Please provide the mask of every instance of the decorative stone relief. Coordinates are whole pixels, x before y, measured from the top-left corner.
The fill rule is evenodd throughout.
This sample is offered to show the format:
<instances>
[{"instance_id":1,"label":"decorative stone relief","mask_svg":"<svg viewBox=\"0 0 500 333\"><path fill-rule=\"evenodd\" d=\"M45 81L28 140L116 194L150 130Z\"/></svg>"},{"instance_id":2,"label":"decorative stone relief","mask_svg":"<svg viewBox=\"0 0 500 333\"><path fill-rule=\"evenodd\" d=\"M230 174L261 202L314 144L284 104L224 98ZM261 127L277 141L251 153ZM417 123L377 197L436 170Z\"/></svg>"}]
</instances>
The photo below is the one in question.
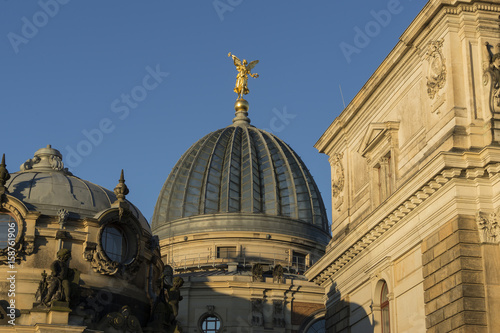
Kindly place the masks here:
<instances>
[{"instance_id":1,"label":"decorative stone relief","mask_svg":"<svg viewBox=\"0 0 500 333\"><path fill-rule=\"evenodd\" d=\"M121 312L112 312L103 317L97 325L96 329L106 332L141 333L143 332L139 319L134 315L132 313L131 309L128 305L122 307Z\"/></svg>"},{"instance_id":2,"label":"decorative stone relief","mask_svg":"<svg viewBox=\"0 0 500 333\"><path fill-rule=\"evenodd\" d=\"M341 207L343 203L343 195L342 195L344 188L345 178L344 173L344 169L342 163L343 153L336 153L333 157L333 161L332 166L333 164L332 183L332 196L334 203L334 208L340 211Z\"/></svg>"},{"instance_id":3,"label":"decorative stone relief","mask_svg":"<svg viewBox=\"0 0 500 333\"><path fill-rule=\"evenodd\" d=\"M263 269L262 265L257 263L252 266L252 280L255 282L262 282L264 281L263 274Z\"/></svg>"},{"instance_id":4,"label":"decorative stone relief","mask_svg":"<svg viewBox=\"0 0 500 333\"><path fill-rule=\"evenodd\" d=\"M426 58L429 64L428 70L427 83L427 92L430 99L434 99L434 98L439 90L444 87L446 80L446 68L444 58L441 50L443 45L443 39L429 43L427 54L426 55Z\"/></svg>"},{"instance_id":5,"label":"decorative stone relief","mask_svg":"<svg viewBox=\"0 0 500 333\"><path fill-rule=\"evenodd\" d=\"M263 299L253 298L251 299L252 305L252 316L251 325L254 326L262 326L264 325L263 306Z\"/></svg>"},{"instance_id":6,"label":"decorative stone relief","mask_svg":"<svg viewBox=\"0 0 500 333\"><path fill-rule=\"evenodd\" d=\"M276 283L284 283L285 281L284 274L284 270L282 266L278 264L278 265L275 266L273 270L273 282Z\"/></svg>"},{"instance_id":7,"label":"decorative stone relief","mask_svg":"<svg viewBox=\"0 0 500 333\"><path fill-rule=\"evenodd\" d=\"M485 214L487 213L478 212L476 216L476 220L478 227L480 239L481 243L493 243L497 244L500 243L500 224L499 226L500 219L500 215L497 210L497 213Z\"/></svg>"},{"instance_id":8,"label":"decorative stone relief","mask_svg":"<svg viewBox=\"0 0 500 333\"><path fill-rule=\"evenodd\" d=\"M114 261L109 260L102 252L96 249L93 252L91 256L91 266L95 272L100 273L104 275L113 275L118 273L119 267L119 263Z\"/></svg>"},{"instance_id":9,"label":"decorative stone relief","mask_svg":"<svg viewBox=\"0 0 500 333\"><path fill-rule=\"evenodd\" d=\"M24 256L33 254L35 250L35 241L34 236L26 235L25 221L20 211L13 205L7 201L0 204L0 210L9 212L13 215L16 221L17 225L17 234L14 241L14 245L9 244L9 246L3 249L0 249L0 265L8 265L12 260L12 256L9 256L9 252L14 252L15 256L14 261L19 262Z\"/></svg>"},{"instance_id":10,"label":"decorative stone relief","mask_svg":"<svg viewBox=\"0 0 500 333\"><path fill-rule=\"evenodd\" d=\"M483 84L486 86L490 85L489 101L490 105L490 112L500 112L500 43L495 48L486 41L484 49L485 59L483 66Z\"/></svg>"},{"instance_id":11,"label":"decorative stone relief","mask_svg":"<svg viewBox=\"0 0 500 333\"><path fill-rule=\"evenodd\" d=\"M59 224L64 224L69 216L69 212L67 210L63 209L59 209L57 213L58 215L59 220Z\"/></svg>"},{"instance_id":12,"label":"decorative stone relief","mask_svg":"<svg viewBox=\"0 0 500 333\"><path fill-rule=\"evenodd\" d=\"M87 241L83 254L84 259L90 262L91 266L95 272L105 275L113 275L118 274L123 278L129 280L133 279L138 271L143 260L139 256L142 247L140 238L141 232L140 227L130 218L117 221L113 219L103 223L98 234L98 239L99 243L97 243ZM127 237L127 243L131 246L136 246L135 255L128 259L126 263L119 263L108 258L100 243L104 229L108 226L114 224L119 225L124 232L125 237Z\"/></svg>"},{"instance_id":13,"label":"decorative stone relief","mask_svg":"<svg viewBox=\"0 0 500 333\"><path fill-rule=\"evenodd\" d=\"M58 150L52 148L51 145L47 145L47 147L41 149L36 152L34 157L28 160L20 166L20 171L25 171L40 168L48 168L52 169L56 171L62 171L68 174L68 175L72 175L67 168L64 168L64 164L62 161L62 156Z\"/></svg>"},{"instance_id":14,"label":"decorative stone relief","mask_svg":"<svg viewBox=\"0 0 500 333\"><path fill-rule=\"evenodd\" d=\"M273 300L273 323L274 327L278 327L283 328L286 326L285 320L284 307L284 301L280 300Z\"/></svg>"}]
</instances>

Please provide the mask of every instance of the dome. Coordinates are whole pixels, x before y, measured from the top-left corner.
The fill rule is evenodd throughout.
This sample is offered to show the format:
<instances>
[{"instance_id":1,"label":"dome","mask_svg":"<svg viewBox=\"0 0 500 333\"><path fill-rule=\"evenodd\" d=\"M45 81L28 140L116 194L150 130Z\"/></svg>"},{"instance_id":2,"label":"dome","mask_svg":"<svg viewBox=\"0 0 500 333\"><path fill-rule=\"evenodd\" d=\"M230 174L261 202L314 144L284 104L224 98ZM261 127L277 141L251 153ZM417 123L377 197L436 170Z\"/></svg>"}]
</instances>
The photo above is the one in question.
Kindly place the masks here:
<instances>
[{"instance_id":1,"label":"dome","mask_svg":"<svg viewBox=\"0 0 500 333\"><path fill-rule=\"evenodd\" d=\"M30 159L21 165L21 171L11 174L11 178L6 184L9 194L25 203L28 208L41 212L42 214L56 216L59 209L66 209L74 218L81 218L94 217L99 213L109 208L117 199L114 192L72 175L63 165L61 153L50 146L40 149L34 154L34 158ZM149 226L146 220L136 207L130 204L131 213L140 221L142 227L150 232Z\"/></svg>"},{"instance_id":2,"label":"dome","mask_svg":"<svg viewBox=\"0 0 500 333\"><path fill-rule=\"evenodd\" d=\"M152 230L162 238L162 227L180 219L193 218L197 216L228 214L253 215L253 221L261 215L296 221L303 225L313 226L324 235L329 235L329 230L326 212L320 193L310 173L298 155L284 142L273 134L250 125L245 113L239 111L232 125L208 134L191 146L181 157L168 177L159 195L152 221ZM281 231L288 233L288 226L280 221ZM246 225L247 229L258 228L256 224ZM225 229L232 227L226 224ZM203 228L211 228L208 224Z\"/></svg>"}]
</instances>

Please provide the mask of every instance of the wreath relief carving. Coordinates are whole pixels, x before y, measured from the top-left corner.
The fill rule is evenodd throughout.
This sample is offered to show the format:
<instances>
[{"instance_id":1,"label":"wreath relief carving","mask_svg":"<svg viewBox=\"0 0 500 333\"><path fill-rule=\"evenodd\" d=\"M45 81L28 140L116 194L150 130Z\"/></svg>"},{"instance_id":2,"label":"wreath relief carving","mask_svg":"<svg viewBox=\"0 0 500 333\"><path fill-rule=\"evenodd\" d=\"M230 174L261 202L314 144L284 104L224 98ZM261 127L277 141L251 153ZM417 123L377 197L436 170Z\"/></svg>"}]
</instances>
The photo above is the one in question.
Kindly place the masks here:
<instances>
[{"instance_id":1,"label":"wreath relief carving","mask_svg":"<svg viewBox=\"0 0 500 333\"><path fill-rule=\"evenodd\" d=\"M434 98L439 90L444 87L446 80L446 68L444 58L441 50L443 45L443 39L429 43L427 54L426 55L426 58L429 64L428 70L427 83L427 92L430 99L434 99Z\"/></svg>"},{"instance_id":2,"label":"wreath relief carving","mask_svg":"<svg viewBox=\"0 0 500 333\"><path fill-rule=\"evenodd\" d=\"M342 163L343 153L339 153L335 154L334 153L332 167L333 165L332 180L332 196L334 203L334 208L340 211L341 207L343 203L343 194L345 179L344 173L344 169Z\"/></svg>"}]
</instances>

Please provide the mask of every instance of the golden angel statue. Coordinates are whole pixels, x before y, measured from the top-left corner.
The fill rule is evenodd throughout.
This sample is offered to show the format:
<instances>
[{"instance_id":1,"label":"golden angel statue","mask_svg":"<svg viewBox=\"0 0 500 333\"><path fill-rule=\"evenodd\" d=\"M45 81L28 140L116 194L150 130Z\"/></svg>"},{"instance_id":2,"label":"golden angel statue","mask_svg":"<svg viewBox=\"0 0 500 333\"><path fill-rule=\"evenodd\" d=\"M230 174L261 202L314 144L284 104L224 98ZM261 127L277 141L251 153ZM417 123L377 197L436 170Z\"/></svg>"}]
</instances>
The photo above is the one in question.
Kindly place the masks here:
<instances>
[{"instance_id":1,"label":"golden angel statue","mask_svg":"<svg viewBox=\"0 0 500 333\"><path fill-rule=\"evenodd\" d=\"M260 76L256 73L251 73L251 71L259 62L259 60L254 60L248 64L247 60L240 61L240 59L234 55L229 52L227 57L232 57L235 65L238 72L236 79L236 83L235 85L234 92L238 94L238 99L242 99L244 94L245 95L249 93L248 85L247 87L248 75L254 78L258 78Z\"/></svg>"}]
</instances>

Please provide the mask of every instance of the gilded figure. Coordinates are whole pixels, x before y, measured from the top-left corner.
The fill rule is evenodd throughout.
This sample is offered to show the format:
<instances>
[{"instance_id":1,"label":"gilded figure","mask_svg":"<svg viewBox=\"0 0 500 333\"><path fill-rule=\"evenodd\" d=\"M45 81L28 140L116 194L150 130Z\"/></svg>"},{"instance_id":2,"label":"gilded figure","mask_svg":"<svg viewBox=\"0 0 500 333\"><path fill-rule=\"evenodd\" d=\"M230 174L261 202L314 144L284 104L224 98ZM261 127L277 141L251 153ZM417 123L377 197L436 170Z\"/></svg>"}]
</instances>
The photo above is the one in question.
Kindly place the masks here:
<instances>
[{"instance_id":1,"label":"gilded figure","mask_svg":"<svg viewBox=\"0 0 500 333\"><path fill-rule=\"evenodd\" d=\"M237 57L229 52L227 57L232 57L235 66L238 72L236 79L236 83L235 85L234 92L238 94L238 99L242 99L244 94L245 95L249 93L248 84L247 86L248 80L248 76L251 76L253 78L257 78L260 76L256 73L251 73L251 71L259 62L259 60L255 60L248 63L246 59L242 61Z\"/></svg>"}]
</instances>

